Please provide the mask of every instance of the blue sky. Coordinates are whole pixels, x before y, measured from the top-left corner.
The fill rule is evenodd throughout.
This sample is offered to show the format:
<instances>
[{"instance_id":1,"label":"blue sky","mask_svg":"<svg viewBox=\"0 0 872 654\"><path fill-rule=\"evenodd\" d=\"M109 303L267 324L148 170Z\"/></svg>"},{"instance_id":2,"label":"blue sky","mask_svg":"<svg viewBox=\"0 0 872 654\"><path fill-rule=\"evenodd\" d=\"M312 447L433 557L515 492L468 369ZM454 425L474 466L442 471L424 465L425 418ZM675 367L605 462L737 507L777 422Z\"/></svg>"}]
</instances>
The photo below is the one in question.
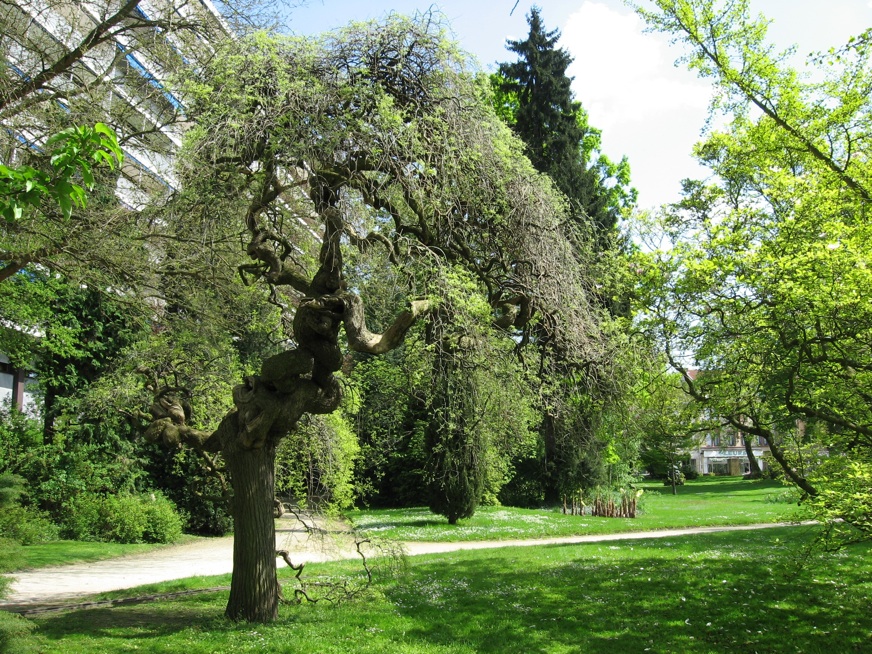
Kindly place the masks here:
<instances>
[{"instance_id":1,"label":"blue sky","mask_svg":"<svg viewBox=\"0 0 872 654\"><path fill-rule=\"evenodd\" d=\"M643 33L643 23L619 0L520 0L510 16L515 0L310 0L290 13L289 28L296 34L314 34L343 25L352 20L379 18L392 11L409 14L438 8L445 16L462 48L475 56L484 70L491 70L496 62L514 59L505 48L505 39L523 38L527 32L526 16L533 3L539 6L547 28L562 30L561 46L570 51L576 60L569 72L575 79L572 88L590 114L591 124L602 129L604 150L613 160L627 154L633 173L633 184L639 189L641 207L652 207L678 199L681 178L705 175L689 154L704 125L710 93L708 85L673 63L680 53L662 36ZM773 19L769 35L781 48L796 44L801 55L839 45L872 24L872 0L751 0L751 9Z\"/></svg>"}]
</instances>

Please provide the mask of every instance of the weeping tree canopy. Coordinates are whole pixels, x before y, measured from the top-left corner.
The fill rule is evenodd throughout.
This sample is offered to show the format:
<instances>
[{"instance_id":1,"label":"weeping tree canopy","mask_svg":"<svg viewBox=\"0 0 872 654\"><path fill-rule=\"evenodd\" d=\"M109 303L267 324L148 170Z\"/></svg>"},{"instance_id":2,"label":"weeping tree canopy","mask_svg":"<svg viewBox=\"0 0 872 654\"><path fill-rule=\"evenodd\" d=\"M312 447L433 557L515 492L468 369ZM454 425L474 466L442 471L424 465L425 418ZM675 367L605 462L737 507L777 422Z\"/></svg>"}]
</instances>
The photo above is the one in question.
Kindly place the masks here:
<instances>
[{"instance_id":1,"label":"weeping tree canopy","mask_svg":"<svg viewBox=\"0 0 872 654\"><path fill-rule=\"evenodd\" d=\"M243 267L243 274L274 286L288 286L305 296L344 291L341 242L361 248L383 246L397 266L405 259L427 256L464 264L475 273L504 327L527 328L534 315L548 323L547 333L571 354L589 355L592 320L583 287L560 226L565 204L521 155L522 148L494 116L486 102L487 83L466 71L463 58L432 22L394 18L384 25L360 24L320 40L276 40L260 34L216 59L199 82L188 89L198 100L192 109L198 122L185 160L188 185L221 179L224 187L247 205L239 212L250 238L246 251L254 263ZM316 232L321 243L318 262L304 259L313 242L289 236L301 221ZM362 333L358 349L390 350L390 342L366 343Z\"/></svg>"},{"instance_id":2,"label":"weeping tree canopy","mask_svg":"<svg viewBox=\"0 0 872 654\"><path fill-rule=\"evenodd\" d=\"M204 231L195 253L214 277L240 275L246 283L264 288L264 296L294 312L290 336L297 346L264 361L259 375L248 376L234 389L234 408L213 433L190 428L185 404L166 388L153 404L148 436L169 443L184 442L209 451L223 451L235 493L236 546L234 584L227 613L234 619L271 620L277 600L272 516L272 471L275 446L304 414L330 413L338 406L342 391L336 375L343 365L345 349L379 355L397 347L415 320L440 308L439 294L422 295L421 276L443 263L467 268L492 312L493 324L522 343L531 337L545 341L568 357L594 362L604 357L596 313L588 301L584 272L564 235L565 202L523 156L521 145L492 112L487 79L474 74L431 16L416 20L393 17L382 23L357 24L318 40L273 38L262 33L231 44L184 87L195 124L181 159L185 191L164 218L169 229L183 230L193 220ZM368 330L360 287L343 255L347 248L382 248L387 261L406 272L409 283L408 305L397 307L394 321L379 334ZM210 246L227 247L226 234L242 233L245 261Z\"/></svg>"}]
</instances>

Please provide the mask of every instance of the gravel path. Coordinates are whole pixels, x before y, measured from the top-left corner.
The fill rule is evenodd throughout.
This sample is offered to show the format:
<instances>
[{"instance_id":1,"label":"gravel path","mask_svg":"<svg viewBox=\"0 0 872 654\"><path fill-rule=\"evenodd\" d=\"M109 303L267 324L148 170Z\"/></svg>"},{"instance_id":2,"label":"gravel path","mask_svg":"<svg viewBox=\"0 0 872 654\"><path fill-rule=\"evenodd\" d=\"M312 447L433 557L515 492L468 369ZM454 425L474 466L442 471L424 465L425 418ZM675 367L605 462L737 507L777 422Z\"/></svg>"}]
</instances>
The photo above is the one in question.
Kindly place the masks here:
<instances>
[{"instance_id":1,"label":"gravel path","mask_svg":"<svg viewBox=\"0 0 872 654\"><path fill-rule=\"evenodd\" d=\"M232 571L232 535L162 548L146 553L88 563L57 566L13 573L14 581L6 598L0 600L0 605L39 605L60 603L88 595L188 577L226 574ZM405 543L405 549L411 555L478 549L599 542L649 538L660 538L726 531L761 529L789 525L793 523L694 528L526 540L454 542L448 543L414 542ZM277 530L277 549L287 550L293 563L321 561L357 556L341 539L330 538L330 532L323 538L312 538L297 521L282 520Z\"/></svg>"}]
</instances>

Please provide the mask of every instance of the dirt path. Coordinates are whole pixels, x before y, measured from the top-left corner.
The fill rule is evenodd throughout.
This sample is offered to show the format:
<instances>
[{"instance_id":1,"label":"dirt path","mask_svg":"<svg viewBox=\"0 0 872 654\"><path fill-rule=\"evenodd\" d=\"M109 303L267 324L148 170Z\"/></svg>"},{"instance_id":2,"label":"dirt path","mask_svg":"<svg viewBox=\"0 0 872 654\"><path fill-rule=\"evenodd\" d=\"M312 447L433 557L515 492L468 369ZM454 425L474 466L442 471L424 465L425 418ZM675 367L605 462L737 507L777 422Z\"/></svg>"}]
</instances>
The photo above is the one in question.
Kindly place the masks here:
<instances>
[{"instance_id":1,"label":"dirt path","mask_svg":"<svg viewBox=\"0 0 872 654\"><path fill-rule=\"evenodd\" d=\"M184 578L225 574L232 572L232 551L233 537L229 536L162 548L147 553L95 562L51 567L5 575L15 578L6 598L0 600L0 605L34 605L55 604L93 594ZM613 534L522 540L453 542L449 543L415 542L405 543L406 551L411 555L479 549L599 542L649 538L660 538L727 531L748 530L787 526L793 523L694 528ZM293 563L331 560L356 556L339 538L332 539L329 531L324 538L311 538L299 523L282 520L277 531L277 549L288 550Z\"/></svg>"}]
</instances>

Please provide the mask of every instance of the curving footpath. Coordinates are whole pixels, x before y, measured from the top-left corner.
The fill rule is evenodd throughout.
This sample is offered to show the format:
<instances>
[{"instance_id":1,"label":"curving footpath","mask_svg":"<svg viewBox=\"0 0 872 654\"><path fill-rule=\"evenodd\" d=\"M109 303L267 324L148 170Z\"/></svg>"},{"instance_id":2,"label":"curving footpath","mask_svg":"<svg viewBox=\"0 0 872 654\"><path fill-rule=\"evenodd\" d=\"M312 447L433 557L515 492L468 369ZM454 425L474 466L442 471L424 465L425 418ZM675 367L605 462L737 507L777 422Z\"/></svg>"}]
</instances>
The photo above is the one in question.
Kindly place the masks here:
<instances>
[{"instance_id":1,"label":"curving footpath","mask_svg":"<svg viewBox=\"0 0 872 654\"><path fill-rule=\"evenodd\" d=\"M85 596L161 582L194 577L226 574L232 571L233 536L227 536L162 548L146 553L93 562L44 568L5 575L14 579L7 597L0 600L0 608L19 610L24 607L64 603ZM691 528L612 534L521 540L451 542L408 542L403 544L408 555L417 555L465 550L614 541L659 538L730 531L754 530L795 525L797 523L773 523L752 525ZM277 548L288 551L293 563L333 560L358 556L346 539L330 538L331 532L325 532L317 539L301 527L280 528L276 531Z\"/></svg>"}]
</instances>

